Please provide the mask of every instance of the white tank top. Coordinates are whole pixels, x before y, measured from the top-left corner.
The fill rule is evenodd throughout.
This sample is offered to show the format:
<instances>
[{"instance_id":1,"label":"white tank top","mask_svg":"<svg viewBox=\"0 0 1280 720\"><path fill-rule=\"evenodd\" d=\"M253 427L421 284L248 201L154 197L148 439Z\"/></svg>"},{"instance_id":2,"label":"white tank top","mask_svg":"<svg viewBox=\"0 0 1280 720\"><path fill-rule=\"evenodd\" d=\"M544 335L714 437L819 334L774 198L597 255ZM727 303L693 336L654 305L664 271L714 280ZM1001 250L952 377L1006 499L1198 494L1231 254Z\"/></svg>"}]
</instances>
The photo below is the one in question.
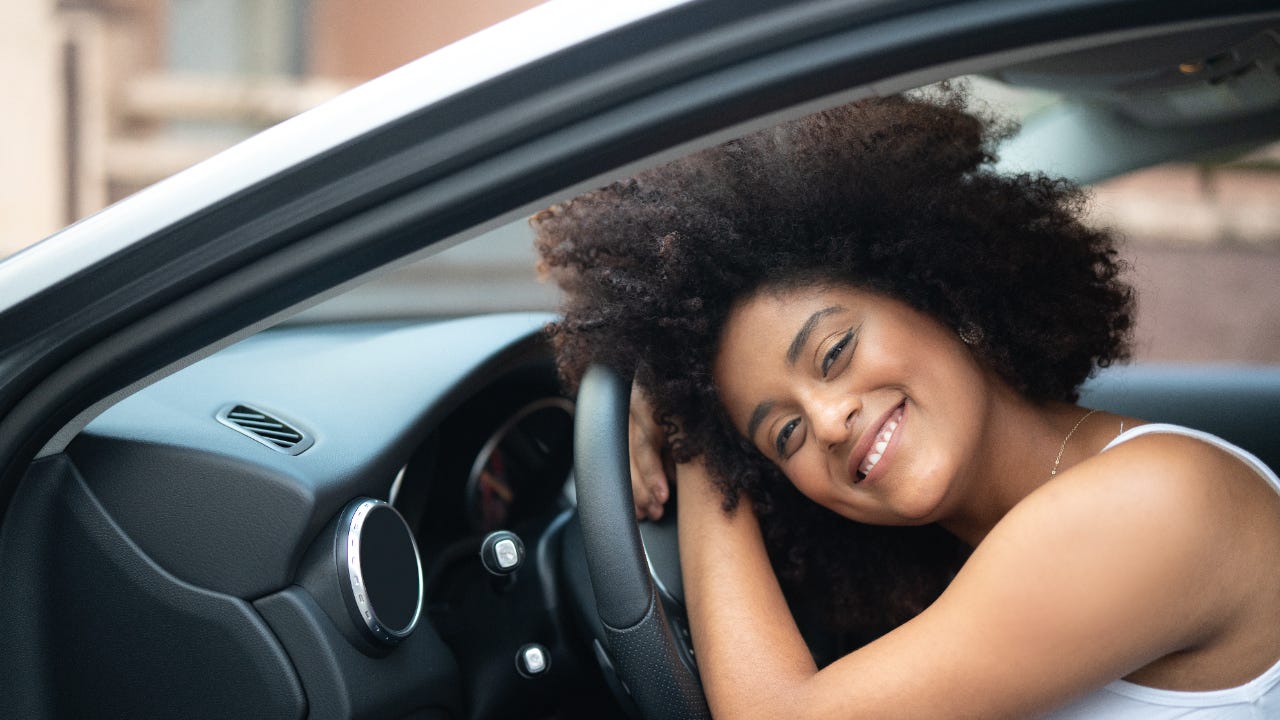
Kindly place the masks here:
<instances>
[{"instance_id":1,"label":"white tank top","mask_svg":"<svg viewBox=\"0 0 1280 720\"><path fill-rule=\"evenodd\" d=\"M1121 680L1117 680L1046 716L1046 720L1081 720L1086 718L1108 720L1247 720L1280 719L1280 660L1259 676L1244 684L1231 688L1208 691L1178 691L1152 688ZM1280 477L1252 454L1217 437L1200 431L1175 425L1154 423L1139 426L1123 432L1103 448L1103 452L1132 438L1151 433L1170 433L1188 436L1218 447L1236 456L1265 478L1280 493Z\"/></svg>"}]
</instances>

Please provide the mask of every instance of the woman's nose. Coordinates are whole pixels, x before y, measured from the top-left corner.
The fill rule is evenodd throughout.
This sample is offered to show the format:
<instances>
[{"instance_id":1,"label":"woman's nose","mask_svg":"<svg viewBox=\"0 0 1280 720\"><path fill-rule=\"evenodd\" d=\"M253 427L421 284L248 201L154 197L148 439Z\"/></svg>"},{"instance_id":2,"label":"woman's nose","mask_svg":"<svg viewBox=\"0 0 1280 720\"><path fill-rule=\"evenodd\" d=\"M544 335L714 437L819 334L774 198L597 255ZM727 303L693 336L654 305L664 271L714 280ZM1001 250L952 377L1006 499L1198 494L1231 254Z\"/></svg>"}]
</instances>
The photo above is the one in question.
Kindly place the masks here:
<instances>
[{"instance_id":1,"label":"woman's nose","mask_svg":"<svg viewBox=\"0 0 1280 720\"><path fill-rule=\"evenodd\" d=\"M817 399L810 414L810 421L815 437L828 448L846 443L850 438L853 422L859 407L856 399L848 395L841 395Z\"/></svg>"}]
</instances>

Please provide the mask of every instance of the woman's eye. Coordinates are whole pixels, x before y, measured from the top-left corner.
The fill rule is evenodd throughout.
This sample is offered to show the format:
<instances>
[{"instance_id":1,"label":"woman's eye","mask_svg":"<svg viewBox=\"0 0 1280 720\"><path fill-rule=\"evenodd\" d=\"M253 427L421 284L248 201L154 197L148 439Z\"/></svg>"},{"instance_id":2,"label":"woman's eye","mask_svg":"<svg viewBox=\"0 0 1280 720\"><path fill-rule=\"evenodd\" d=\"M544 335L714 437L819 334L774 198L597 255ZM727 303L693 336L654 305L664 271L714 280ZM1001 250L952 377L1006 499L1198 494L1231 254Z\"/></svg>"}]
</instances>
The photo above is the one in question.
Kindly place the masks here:
<instances>
[{"instance_id":1,"label":"woman's eye","mask_svg":"<svg viewBox=\"0 0 1280 720\"><path fill-rule=\"evenodd\" d=\"M827 352L823 359L821 366L821 374L824 379L829 376L831 369L844 353L853 339L855 332L851 329Z\"/></svg>"},{"instance_id":2,"label":"woman's eye","mask_svg":"<svg viewBox=\"0 0 1280 720\"><path fill-rule=\"evenodd\" d=\"M790 440L799 424L799 418L794 418L786 423L779 432L775 440L775 447L778 457L784 459L788 456L787 449Z\"/></svg>"}]
</instances>

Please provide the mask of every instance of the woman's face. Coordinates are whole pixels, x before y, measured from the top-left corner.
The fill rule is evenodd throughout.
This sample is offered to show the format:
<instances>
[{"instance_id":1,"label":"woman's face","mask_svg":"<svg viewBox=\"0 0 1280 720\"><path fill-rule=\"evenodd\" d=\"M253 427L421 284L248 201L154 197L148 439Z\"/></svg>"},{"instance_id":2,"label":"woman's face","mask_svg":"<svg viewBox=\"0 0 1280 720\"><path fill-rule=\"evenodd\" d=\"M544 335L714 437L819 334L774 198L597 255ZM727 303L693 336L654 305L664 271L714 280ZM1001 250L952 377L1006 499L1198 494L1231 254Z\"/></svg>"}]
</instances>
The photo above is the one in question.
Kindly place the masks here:
<instances>
[{"instance_id":1,"label":"woman's face","mask_svg":"<svg viewBox=\"0 0 1280 720\"><path fill-rule=\"evenodd\" d=\"M760 291L738 303L727 321L713 370L720 396L735 427L780 468L803 495L849 518L873 524L900 525L938 521L954 505L965 483L979 472L980 433L990 410L992 379L950 328L896 300L848 286L823 286Z\"/></svg>"}]
</instances>

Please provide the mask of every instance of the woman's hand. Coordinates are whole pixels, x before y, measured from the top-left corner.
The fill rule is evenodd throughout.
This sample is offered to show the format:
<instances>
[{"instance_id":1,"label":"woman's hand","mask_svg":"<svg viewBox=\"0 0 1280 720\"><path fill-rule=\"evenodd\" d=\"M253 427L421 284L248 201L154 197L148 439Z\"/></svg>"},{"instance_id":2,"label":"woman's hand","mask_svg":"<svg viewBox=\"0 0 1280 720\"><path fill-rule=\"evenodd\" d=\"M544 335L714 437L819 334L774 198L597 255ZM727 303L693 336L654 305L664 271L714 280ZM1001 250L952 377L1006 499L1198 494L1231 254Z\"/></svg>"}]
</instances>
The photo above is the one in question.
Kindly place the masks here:
<instances>
[{"instance_id":1,"label":"woman's hand","mask_svg":"<svg viewBox=\"0 0 1280 720\"><path fill-rule=\"evenodd\" d=\"M655 421L653 408L639 386L633 383L630 400L629 423L629 444L632 488L637 520L651 519L656 521L662 517L664 504L669 498L670 484L664 460L666 438L663 428Z\"/></svg>"}]
</instances>

